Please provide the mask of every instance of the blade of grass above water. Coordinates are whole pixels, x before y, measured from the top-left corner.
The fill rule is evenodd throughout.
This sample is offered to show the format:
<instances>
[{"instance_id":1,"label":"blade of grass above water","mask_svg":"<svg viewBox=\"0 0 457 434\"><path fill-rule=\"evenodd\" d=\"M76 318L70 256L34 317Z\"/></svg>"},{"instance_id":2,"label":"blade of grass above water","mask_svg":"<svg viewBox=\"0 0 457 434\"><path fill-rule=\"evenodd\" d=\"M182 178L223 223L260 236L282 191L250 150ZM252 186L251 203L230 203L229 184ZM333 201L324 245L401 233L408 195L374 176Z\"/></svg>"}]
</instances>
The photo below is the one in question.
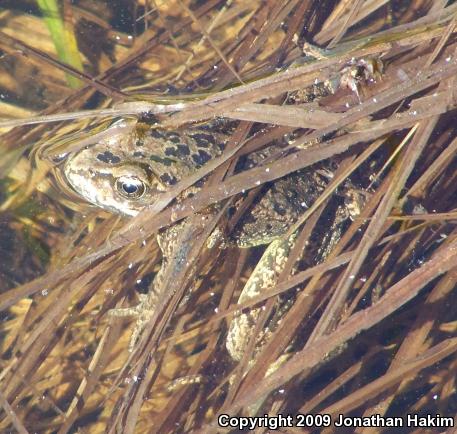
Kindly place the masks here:
<instances>
[{"instance_id":1,"label":"blade of grass above water","mask_svg":"<svg viewBox=\"0 0 457 434\"><path fill-rule=\"evenodd\" d=\"M43 18L49 30L56 49L59 60L68 64L80 71L84 70L81 59L73 29L68 27L63 20L60 13L58 5L56 0L37 0L37 3L43 15ZM69 86L75 89L81 87L81 81L67 73L67 81Z\"/></svg>"}]
</instances>

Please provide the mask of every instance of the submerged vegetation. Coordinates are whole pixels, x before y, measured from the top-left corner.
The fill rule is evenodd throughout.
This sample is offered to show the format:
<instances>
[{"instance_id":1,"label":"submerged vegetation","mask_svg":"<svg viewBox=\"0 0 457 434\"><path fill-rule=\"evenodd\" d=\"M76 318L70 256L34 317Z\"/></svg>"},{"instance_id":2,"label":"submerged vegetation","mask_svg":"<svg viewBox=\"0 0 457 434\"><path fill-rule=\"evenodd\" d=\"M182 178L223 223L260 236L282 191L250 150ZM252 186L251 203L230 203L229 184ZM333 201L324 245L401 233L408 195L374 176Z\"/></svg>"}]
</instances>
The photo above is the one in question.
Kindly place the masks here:
<instances>
[{"instance_id":1,"label":"submerged vegetation","mask_svg":"<svg viewBox=\"0 0 457 434\"><path fill-rule=\"evenodd\" d=\"M2 3L0 41L0 305L1 313L0 432L41 432L219 432L217 415L320 413L351 416L429 414L454 417L457 408L455 379L456 357L455 271L457 264L457 161L456 106L457 40L455 35L457 3L427 0L190 1L144 1L140 0L60 2L57 12L21 0ZM159 200L130 220L112 215L84 203L63 181L60 167L67 154L104 138L113 121L127 117L173 129L221 118L230 138L222 157L163 194ZM275 283L260 294L237 304L240 293L258 263L268 257L267 248L211 247L207 240L216 223L230 231L264 184L331 157L340 163L325 191L282 240L296 231L296 240ZM112 309L135 306L160 267L161 257L155 234L162 228L189 216L196 221L186 266L168 283L171 288L130 352L133 319L111 316ZM313 261L306 256L317 232L329 230L328 211L341 197L342 184L349 176L366 200L363 207L322 262ZM252 331L262 335L264 325L277 310L278 299L295 301L259 349L253 337L236 363L226 351L226 337L234 315L262 307ZM65 46L57 49L45 23L54 12L76 40L84 69L66 63ZM236 163L273 143L281 148L263 165L240 171ZM201 230L198 223L215 202L229 206L244 200L233 215L221 212ZM206 182L198 193L179 203L175 199L183 190L202 179ZM331 83L332 91L318 93Z\"/></svg>"}]
</instances>

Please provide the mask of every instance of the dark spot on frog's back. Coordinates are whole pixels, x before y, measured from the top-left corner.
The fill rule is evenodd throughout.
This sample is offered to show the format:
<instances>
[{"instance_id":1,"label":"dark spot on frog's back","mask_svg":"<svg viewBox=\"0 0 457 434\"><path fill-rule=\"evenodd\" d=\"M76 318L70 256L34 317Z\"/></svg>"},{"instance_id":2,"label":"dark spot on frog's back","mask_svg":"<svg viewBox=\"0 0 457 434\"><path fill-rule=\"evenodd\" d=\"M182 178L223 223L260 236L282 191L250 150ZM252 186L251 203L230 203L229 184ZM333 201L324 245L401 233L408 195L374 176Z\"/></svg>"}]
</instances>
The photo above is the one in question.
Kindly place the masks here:
<instances>
[{"instance_id":1,"label":"dark spot on frog's back","mask_svg":"<svg viewBox=\"0 0 457 434\"><path fill-rule=\"evenodd\" d=\"M280 215L280 216L284 216L287 212L285 208L281 205L275 202L274 204L273 202L273 207L274 211Z\"/></svg>"},{"instance_id":2,"label":"dark spot on frog's back","mask_svg":"<svg viewBox=\"0 0 457 434\"><path fill-rule=\"evenodd\" d=\"M104 153L99 153L96 158L100 161L106 163L111 164L115 164L120 163L121 159L117 156L112 153L113 152L107 151L102 152Z\"/></svg>"},{"instance_id":3,"label":"dark spot on frog's back","mask_svg":"<svg viewBox=\"0 0 457 434\"><path fill-rule=\"evenodd\" d=\"M165 155L170 156L177 158L184 158L190 155L190 152L189 147L184 144L178 144L174 147L167 147L165 150Z\"/></svg>"},{"instance_id":4,"label":"dark spot on frog's back","mask_svg":"<svg viewBox=\"0 0 457 434\"><path fill-rule=\"evenodd\" d=\"M183 144L178 144L177 147L177 152L179 156L188 156L190 155L190 151L188 146Z\"/></svg>"},{"instance_id":5,"label":"dark spot on frog's back","mask_svg":"<svg viewBox=\"0 0 457 434\"><path fill-rule=\"evenodd\" d=\"M169 185L173 185L177 183L177 179L173 176L171 174L171 176L167 173L163 173L165 174L160 175L160 178L163 183Z\"/></svg>"},{"instance_id":6,"label":"dark spot on frog's back","mask_svg":"<svg viewBox=\"0 0 457 434\"><path fill-rule=\"evenodd\" d=\"M213 136L209 134L203 133L195 133L197 134L192 134L190 137L195 140L196 143L198 147L208 148L210 145L214 145L215 141Z\"/></svg>"},{"instance_id":7,"label":"dark spot on frog's back","mask_svg":"<svg viewBox=\"0 0 457 434\"><path fill-rule=\"evenodd\" d=\"M153 128L149 130L148 131L149 136L158 139L163 139L165 135L156 129Z\"/></svg>"},{"instance_id":8,"label":"dark spot on frog's back","mask_svg":"<svg viewBox=\"0 0 457 434\"><path fill-rule=\"evenodd\" d=\"M167 147L165 150L165 155L170 156L177 157L178 155L177 149L174 147Z\"/></svg>"},{"instance_id":9,"label":"dark spot on frog's back","mask_svg":"<svg viewBox=\"0 0 457 434\"><path fill-rule=\"evenodd\" d=\"M174 161L171 159L165 158L161 158L155 155L152 155L148 158L153 162L162 164L166 166L170 166L172 165Z\"/></svg>"},{"instance_id":10,"label":"dark spot on frog's back","mask_svg":"<svg viewBox=\"0 0 457 434\"><path fill-rule=\"evenodd\" d=\"M146 157L144 153L139 151L135 151L133 154L134 157L139 158L144 158Z\"/></svg>"},{"instance_id":11,"label":"dark spot on frog's back","mask_svg":"<svg viewBox=\"0 0 457 434\"><path fill-rule=\"evenodd\" d=\"M168 140L172 142L173 143L179 143L181 140L180 136L176 133L171 132L166 134Z\"/></svg>"},{"instance_id":12,"label":"dark spot on frog's back","mask_svg":"<svg viewBox=\"0 0 457 434\"><path fill-rule=\"evenodd\" d=\"M207 152L200 150L199 149L198 154L192 154L192 158L195 163L200 166L204 165L205 163L211 159L211 157Z\"/></svg>"}]
</instances>

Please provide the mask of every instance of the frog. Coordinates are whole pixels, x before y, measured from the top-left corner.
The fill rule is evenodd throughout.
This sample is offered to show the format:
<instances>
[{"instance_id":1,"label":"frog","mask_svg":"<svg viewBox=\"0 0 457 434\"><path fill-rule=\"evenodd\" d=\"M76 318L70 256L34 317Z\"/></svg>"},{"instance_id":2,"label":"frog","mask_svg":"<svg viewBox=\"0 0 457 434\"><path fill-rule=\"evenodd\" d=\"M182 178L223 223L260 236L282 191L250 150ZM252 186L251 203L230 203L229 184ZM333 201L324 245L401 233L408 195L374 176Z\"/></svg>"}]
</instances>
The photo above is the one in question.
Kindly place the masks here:
<instances>
[{"instance_id":1,"label":"frog","mask_svg":"<svg viewBox=\"0 0 457 434\"><path fill-rule=\"evenodd\" d=\"M104 134L101 140L68 155L63 166L64 179L79 196L94 206L127 217L133 217L146 207L152 205L165 192L212 160L222 155L229 137L218 131L211 131L212 123L170 131L135 119L113 122L112 134ZM229 234L223 234L223 246L234 246L246 248L269 244L287 231L314 202L328 184L331 174L327 165L318 163L310 168L303 169L273 182L263 185L259 194ZM162 264L147 294L139 294L140 304L131 308L117 309L114 314L118 316L136 316L137 323L132 334L130 348L132 352L135 343L160 300L163 291L162 286L167 267L177 268L182 246L179 237L186 227L186 218L160 230L157 235L157 241L163 256ZM244 167L260 164L273 153L277 145L247 156ZM202 186L194 185L180 194L176 200L181 201L196 193ZM119 122L131 123L130 133L126 134L124 129L117 128ZM214 213L219 211L221 207L213 206L209 212Z\"/></svg>"},{"instance_id":2,"label":"frog","mask_svg":"<svg viewBox=\"0 0 457 434\"><path fill-rule=\"evenodd\" d=\"M222 155L230 138L223 119L171 130L161 128L154 118L146 119L122 119L114 123L100 141L69 154L63 166L64 179L79 196L93 205L110 212L129 217L135 216L146 207L153 206L160 196L211 161ZM224 234L221 245L249 248L273 243L285 235L288 231L313 204L325 189L332 177L332 170L336 168L335 161L320 162L262 186L260 192L229 234ZM139 296L140 304L134 307L116 310L116 315L133 315L137 317L137 323L132 335L130 351L163 295L164 279L167 269L175 273L183 265L182 240L191 240L192 224L188 218L160 230L157 235L157 241L163 256L162 265L147 294ZM252 298L264 287L271 286L284 265L295 238L290 236L275 245L267 252L269 256L259 270L260 278L254 276L248 283L246 291L242 291L242 297ZM336 87L349 87L359 98L359 87L381 69L381 64L368 60L343 69L336 77ZM251 320L242 315L237 317L230 327L226 346L233 360L239 360L248 339L246 329L252 328ZM275 143L268 147L250 154L246 157L241 170L259 165L277 152L279 143ZM338 233L342 222L354 215L350 207L361 208L360 202L356 205L346 197L345 204L328 233ZM335 86L324 86L318 92L315 85L305 90L306 102L335 92ZM184 190L176 199L178 203L195 194L202 187L200 182ZM288 103L297 103L304 95L298 91L287 95ZM217 204L205 212L213 215L221 210ZM117 128L119 123L131 125L126 134L126 128ZM346 196L351 196L354 189L345 187ZM321 250L329 250L333 241ZM289 134L283 140L288 144Z\"/></svg>"}]
</instances>

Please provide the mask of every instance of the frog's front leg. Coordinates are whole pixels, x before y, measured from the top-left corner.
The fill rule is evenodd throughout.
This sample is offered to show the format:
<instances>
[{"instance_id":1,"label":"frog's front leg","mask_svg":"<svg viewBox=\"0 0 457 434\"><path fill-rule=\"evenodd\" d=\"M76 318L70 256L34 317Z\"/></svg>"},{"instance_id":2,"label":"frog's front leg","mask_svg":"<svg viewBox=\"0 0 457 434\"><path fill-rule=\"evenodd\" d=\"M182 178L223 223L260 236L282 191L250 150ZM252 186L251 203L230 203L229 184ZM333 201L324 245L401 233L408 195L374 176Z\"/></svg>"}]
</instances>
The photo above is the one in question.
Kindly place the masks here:
<instances>
[{"instance_id":1,"label":"frog's front leg","mask_svg":"<svg viewBox=\"0 0 457 434\"><path fill-rule=\"evenodd\" d=\"M152 317L160 299L163 290L164 278L167 273L168 267L173 266L176 271L178 264L179 234L183 232L187 223L183 221L161 231L157 236L158 244L162 254L162 264L153 281L149 289L147 294L139 294L139 303L135 306L110 310L108 315L118 317L136 317L136 322L130 339L129 348L129 352L133 351L135 345L145 326Z\"/></svg>"},{"instance_id":2,"label":"frog's front leg","mask_svg":"<svg viewBox=\"0 0 457 434\"><path fill-rule=\"evenodd\" d=\"M161 231L157 237L158 243L163 256L162 265L155 277L147 294L140 297L140 303L132 308L111 310L110 314L116 316L136 316L136 321L129 344L129 351L133 350L147 324L152 320L160 307L165 305L188 278L193 274L189 271L195 266L199 251L206 245L211 233L213 233L222 212L217 206L203 213L194 215Z\"/></svg>"}]
</instances>

